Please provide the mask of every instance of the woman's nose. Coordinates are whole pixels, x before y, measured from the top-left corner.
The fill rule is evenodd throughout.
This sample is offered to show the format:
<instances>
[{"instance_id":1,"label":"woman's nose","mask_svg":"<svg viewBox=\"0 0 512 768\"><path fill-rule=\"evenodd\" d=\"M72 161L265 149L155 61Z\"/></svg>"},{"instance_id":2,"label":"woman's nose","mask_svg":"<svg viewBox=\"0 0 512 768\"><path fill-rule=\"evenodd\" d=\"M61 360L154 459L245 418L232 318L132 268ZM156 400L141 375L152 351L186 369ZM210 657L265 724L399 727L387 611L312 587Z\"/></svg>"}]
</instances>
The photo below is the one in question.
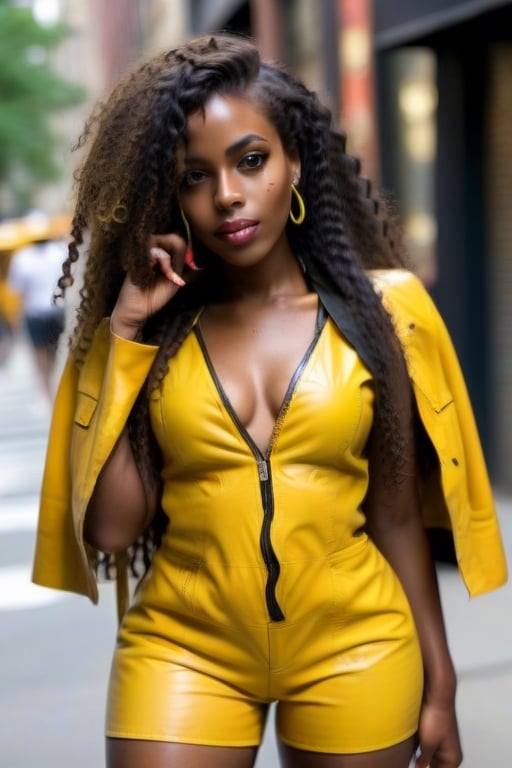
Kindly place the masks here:
<instances>
[{"instance_id":1,"label":"woman's nose","mask_svg":"<svg viewBox=\"0 0 512 768\"><path fill-rule=\"evenodd\" d=\"M218 175L215 193L215 204L218 208L223 209L229 208L235 205L241 205L244 201L244 196L241 183L233 174L223 173Z\"/></svg>"}]
</instances>

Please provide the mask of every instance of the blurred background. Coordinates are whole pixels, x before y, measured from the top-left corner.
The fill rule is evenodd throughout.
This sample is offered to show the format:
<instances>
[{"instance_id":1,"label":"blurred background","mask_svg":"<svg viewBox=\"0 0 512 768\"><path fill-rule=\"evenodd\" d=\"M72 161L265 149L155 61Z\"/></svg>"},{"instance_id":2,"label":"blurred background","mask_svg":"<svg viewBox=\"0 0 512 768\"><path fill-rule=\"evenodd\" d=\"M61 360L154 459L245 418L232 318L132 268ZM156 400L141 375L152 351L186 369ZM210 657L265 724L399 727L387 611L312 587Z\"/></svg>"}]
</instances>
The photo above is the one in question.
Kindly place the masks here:
<instances>
[{"instance_id":1,"label":"blurred background","mask_svg":"<svg viewBox=\"0 0 512 768\"><path fill-rule=\"evenodd\" d=\"M0 0L0 611L2 659L0 678L0 768L102 765L102 711L116 619L110 585L104 585L99 610L80 599L30 586L29 577L39 488L49 414L22 314L20 299L8 278L16 253L41 241L66 242L73 196L73 170L81 155L73 148L95 103L106 95L117 78L147 55L178 44L192 35L227 29L255 37L265 57L285 61L333 109L334 121L349 133L348 150L362 159L362 174L390 193L401 216L410 256L447 322L465 374L496 494L508 552L512 541L512 263L512 2L493 0L167 0ZM470 604L455 572L439 569L449 633L460 678L459 707L466 754L465 767L508 768L512 741L509 718L512 689L512 615L509 587ZM271 735L259 759L260 766L277 766Z\"/></svg>"}]
</instances>

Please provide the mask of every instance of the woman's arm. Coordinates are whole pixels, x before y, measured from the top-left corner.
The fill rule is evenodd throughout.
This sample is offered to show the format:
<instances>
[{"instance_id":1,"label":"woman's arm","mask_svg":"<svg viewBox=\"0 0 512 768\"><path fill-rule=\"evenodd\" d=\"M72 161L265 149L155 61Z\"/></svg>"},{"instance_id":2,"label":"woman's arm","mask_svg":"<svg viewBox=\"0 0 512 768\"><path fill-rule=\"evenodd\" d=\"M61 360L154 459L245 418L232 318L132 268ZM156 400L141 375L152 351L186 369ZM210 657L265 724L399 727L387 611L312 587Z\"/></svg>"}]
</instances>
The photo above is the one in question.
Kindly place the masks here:
<instances>
[{"instance_id":1,"label":"woman's arm","mask_svg":"<svg viewBox=\"0 0 512 768\"><path fill-rule=\"evenodd\" d=\"M145 488L134 459L127 428L125 428L114 449L98 477L91 499L87 508L84 524L84 538L90 545L106 553L113 553L124 550L136 540L153 518L157 508L158 496L156 487L151 489Z\"/></svg>"},{"instance_id":2,"label":"woman's arm","mask_svg":"<svg viewBox=\"0 0 512 768\"><path fill-rule=\"evenodd\" d=\"M395 387L404 456L397 481L390 478L390 466L376 427L370 440L369 453L370 483L365 506L368 532L399 577L410 604L417 630L424 664L425 682L423 705L419 728L421 756L417 764L420 768L454 768L460 764L462 758L455 711L456 676L448 647L437 581L429 546L420 513L417 463L412 390L404 366L394 373L396 378Z\"/></svg>"},{"instance_id":3,"label":"woman's arm","mask_svg":"<svg viewBox=\"0 0 512 768\"><path fill-rule=\"evenodd\" d=\"M139 472L132 449L126 425L98 477L86 511L84 522L84 536L87 542L95 548L107 553L122 551L136 540L153 518L158 504L158 490L156 486L146 487ZM154 236L151 240L148 257L154 268L154 279L148 287L141 288L133 283L128 273L125 278L110 320L110 333L129 341L134 341L147 319L168 302L185 283L176 269L182 270L186 247L186 243L176 234Z\"/></svg>"}]
</instances>

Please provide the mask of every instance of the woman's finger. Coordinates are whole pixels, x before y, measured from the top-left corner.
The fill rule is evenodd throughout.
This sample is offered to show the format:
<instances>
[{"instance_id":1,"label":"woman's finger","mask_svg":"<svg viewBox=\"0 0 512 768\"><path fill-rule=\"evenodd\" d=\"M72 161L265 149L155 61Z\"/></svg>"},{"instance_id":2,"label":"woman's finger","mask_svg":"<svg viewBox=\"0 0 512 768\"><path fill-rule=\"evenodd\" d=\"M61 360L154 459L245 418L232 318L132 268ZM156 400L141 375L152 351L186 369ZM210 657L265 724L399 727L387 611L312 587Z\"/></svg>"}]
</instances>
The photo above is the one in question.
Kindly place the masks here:
<instances>
[{"instance_id":1,"label":"woman's finger","mask_svg":"<svg viewBox=\"0 0 512 768\"><path fill-rule=\"evenodd\" d=\"M181 265L181 261L184 260L187 244L185 240L178 233L167 233L152 235L149 242L150 247L160 247L177 258L177 265Z\"/></svg>"},{"instance_id":2,"label":"woman's finger","mask_svg":"<svg viewBox=\"0 0 512 768\"><path fill-rule=\"evenodd\" d=\"M183 279L173 267L171 255L164 249L156 246L150 248L150 263L159 270L165 277L179 287L185 286L185 282Z\"/></svg>"}]
</instances>

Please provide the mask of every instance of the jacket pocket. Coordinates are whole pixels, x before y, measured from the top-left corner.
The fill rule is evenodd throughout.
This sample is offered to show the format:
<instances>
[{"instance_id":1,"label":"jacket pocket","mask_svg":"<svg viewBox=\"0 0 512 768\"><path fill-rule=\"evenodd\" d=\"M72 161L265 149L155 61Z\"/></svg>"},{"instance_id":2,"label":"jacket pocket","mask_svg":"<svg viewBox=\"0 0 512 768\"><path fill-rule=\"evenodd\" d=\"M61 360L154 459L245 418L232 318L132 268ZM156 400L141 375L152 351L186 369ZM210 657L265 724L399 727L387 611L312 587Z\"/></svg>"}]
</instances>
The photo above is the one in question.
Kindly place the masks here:
<instances>
[{"instance_id":1,"label":"jacket pocket","mask_svg":"<svg viewBox=\"0 0 512 768\"><path fill-rule=\"evenodd\" d=\"M77 400L74 417L74 423L79 426L85 428L89 427L98 404L98 399L87 393L79 391L77 394Z\"/></svg>"}]
</instances>

